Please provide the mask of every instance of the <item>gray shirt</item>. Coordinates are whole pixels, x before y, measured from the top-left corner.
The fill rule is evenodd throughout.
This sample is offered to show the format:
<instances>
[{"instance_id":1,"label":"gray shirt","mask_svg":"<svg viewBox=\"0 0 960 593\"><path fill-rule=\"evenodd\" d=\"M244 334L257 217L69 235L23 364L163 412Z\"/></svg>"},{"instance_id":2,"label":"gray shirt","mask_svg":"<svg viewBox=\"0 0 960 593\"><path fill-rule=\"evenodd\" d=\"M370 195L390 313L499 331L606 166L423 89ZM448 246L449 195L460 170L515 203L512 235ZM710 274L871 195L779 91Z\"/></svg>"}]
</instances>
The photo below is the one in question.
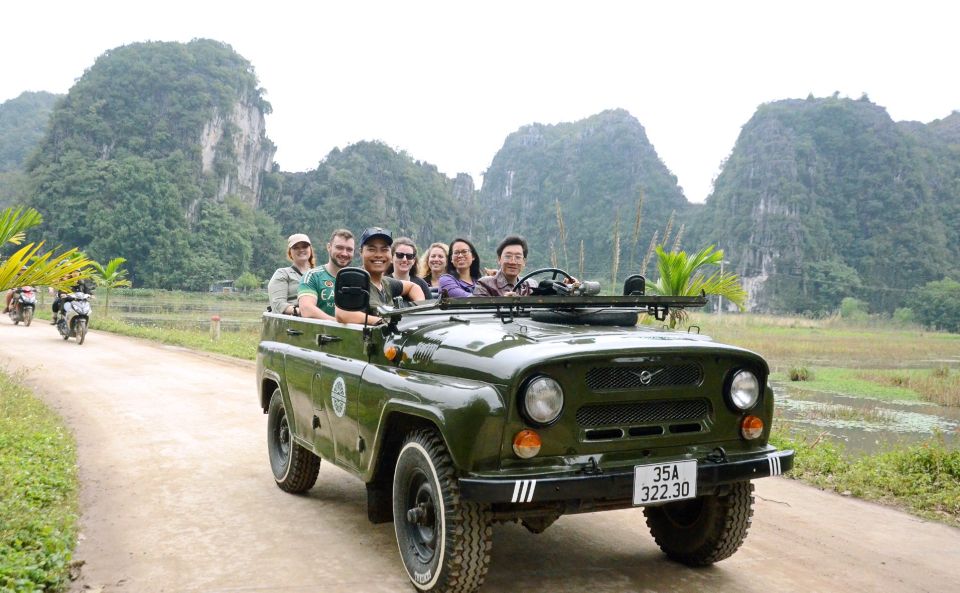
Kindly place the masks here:
<instances>
[{"instance_id":1,"label":"gray shirt","mask_svg":"<svg viewBox=\"0 0 960 593\"><path fill-rule=\"evenodd\" d=\"M298 289L301 281L302 273L296 268L292 266L277 269L268 284L268 295L270 303L271 311L275 313L283 313L287 306L297 304L298 300Z\"/></svg>"}]
</instances>

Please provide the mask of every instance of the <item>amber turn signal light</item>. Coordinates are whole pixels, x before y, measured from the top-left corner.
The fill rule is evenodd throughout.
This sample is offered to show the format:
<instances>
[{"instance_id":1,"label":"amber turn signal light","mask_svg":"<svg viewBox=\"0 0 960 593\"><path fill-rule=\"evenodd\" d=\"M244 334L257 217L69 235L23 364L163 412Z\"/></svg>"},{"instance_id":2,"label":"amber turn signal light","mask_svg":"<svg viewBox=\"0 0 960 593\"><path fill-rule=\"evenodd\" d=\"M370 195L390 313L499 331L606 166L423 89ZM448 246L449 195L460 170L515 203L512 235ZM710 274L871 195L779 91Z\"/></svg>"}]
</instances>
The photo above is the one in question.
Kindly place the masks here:
<instances>
[{"instance_id":1,"label":"amber turn signal light","mask_svg":"<svg viewBox=\"0 0 960 593\"><path fill-rule=\"evenodd\" d=\"M741 423L741 433L744 439L751 440L758 438L762 435L764 427L763 421L758 416L749 415L744 417Z\"/></svg>"},{"instance_id":2,"label":"amber turn signal light","mask_svg":"<svg viewBox=\"0 0 960 593\"><path fill-rule=\"evenodd\" d=\"M386 347L384 351L385 356L388 360L393 361L397 358L399 351L396 347L391 345Z\"/></svg>"},{"instance_id":3,"label":"amber turn signal light","mask_svg":"<svg viewBox=\"0 0 960 593\"><path fill-rule=\"evenodd\" d=\"M541 439L538 433L529 429L519 431L514 437L513 442L513 449L516 455L523 459L528 459L534 457L539 453L541 446Z\"/></svg>"}]
</instances>

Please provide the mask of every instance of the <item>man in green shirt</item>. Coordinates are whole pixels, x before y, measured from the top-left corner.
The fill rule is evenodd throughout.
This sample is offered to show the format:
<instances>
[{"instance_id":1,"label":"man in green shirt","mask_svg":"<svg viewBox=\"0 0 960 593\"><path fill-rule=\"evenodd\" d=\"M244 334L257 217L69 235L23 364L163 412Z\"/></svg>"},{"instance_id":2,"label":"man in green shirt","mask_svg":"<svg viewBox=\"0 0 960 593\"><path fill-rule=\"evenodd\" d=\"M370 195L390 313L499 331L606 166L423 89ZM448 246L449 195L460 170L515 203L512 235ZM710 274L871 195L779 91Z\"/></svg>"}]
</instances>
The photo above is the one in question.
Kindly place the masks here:
<instances>
[{"instance_id":1,"label":"man in green shirt","mask_svg":"<svg viewBox=\"0 0 960 593\"><path fill-rule=\"evenodd\" d=\"M344 229L338 229L333 232L329 242L325 245L329 255L329 261L325 264L311 270L304 274L298 289L298 305L301 317L335 320L334 297L334 288L336 275L340 269L349 265L353 259L354 249L354 236L351 231Z\"/></svg>"},{"instance_id":2,"label":"man in green shirt","mask_svg":"<svg viewBox=\"0 0 960 593\"><path fill-rule=\"evenodd\" d=\"M363 267L370 276L369 292L370 296L369 309L375 312L379 305L392 306L394 297L403 296L414 301L420 301L425 298L422 289L412 282L385 277L384 275L391 261L392 234L388 230L378 227L365 229L360 239L360 251ZM375 324L380 323L381 318L364 311L345 311L336 307L335 312L337 321L344 323L362 323Z\"/></svg>"}]
</instances>

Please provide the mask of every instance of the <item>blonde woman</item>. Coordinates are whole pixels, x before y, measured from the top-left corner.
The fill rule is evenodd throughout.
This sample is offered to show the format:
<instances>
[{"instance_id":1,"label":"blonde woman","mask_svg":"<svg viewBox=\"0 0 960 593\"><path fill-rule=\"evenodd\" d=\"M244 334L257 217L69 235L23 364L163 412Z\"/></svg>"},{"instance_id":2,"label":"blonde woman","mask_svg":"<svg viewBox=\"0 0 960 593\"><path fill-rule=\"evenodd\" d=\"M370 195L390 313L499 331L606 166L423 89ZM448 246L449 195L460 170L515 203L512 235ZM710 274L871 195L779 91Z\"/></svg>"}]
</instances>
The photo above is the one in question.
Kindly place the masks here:
<instances>
[{"instance_id":1,"label":"blonde woman","mask_svg":"<svg viewBox=\"0 0 960 593\"><path fill-rule=\"evenodd\" d=\"M431 297L436 297L439 293L439 279L446 271L448 245L441 242L433 242L424 253L419 265L419 276L429 285Z\"/></svg>"},{"instance_id":2,"label":"blonde woman","mask_svg":"<svg viewBox=\"0 0 960 593\"><path fill-rule=\"evenodd\" d=\"M294 265L277 269L268 284L268 292L271 312L292 315L299 315L298 306L298 290L303 274L315 267L315 259L311 241L306 234L299 233L291 235L288 239L287 259Z\"/></svg>"}]
</instances>

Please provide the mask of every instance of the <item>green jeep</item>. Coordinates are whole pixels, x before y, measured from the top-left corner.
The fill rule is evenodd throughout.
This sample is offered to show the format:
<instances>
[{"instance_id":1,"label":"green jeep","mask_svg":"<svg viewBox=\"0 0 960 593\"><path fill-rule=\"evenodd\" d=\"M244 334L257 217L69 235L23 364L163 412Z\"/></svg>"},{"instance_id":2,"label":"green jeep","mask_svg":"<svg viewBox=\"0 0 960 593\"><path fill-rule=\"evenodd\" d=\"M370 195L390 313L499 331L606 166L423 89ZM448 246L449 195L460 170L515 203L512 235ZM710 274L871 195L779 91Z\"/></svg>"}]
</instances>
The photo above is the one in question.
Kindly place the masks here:
<instances>
[{"instance_id":1,"label":"green jeep","mask_svg":"<svg viewBox=\"0 0 960 593\"><path fill-rule=\"evenodd\" d=\"M768 443L774 405L767 363L755 353L714 342L702 335L637 325L640 312L662 321L671 309L705 305L705 297L665 297L645 295L643 277L629 278L622 296L598 296L592 283L563 283L564 271L550 268L526 276L546 276L532 297L441 298L411 307L380 308L378 313L387 323L374 326L329 322L265 313L257 360L257 376L261 407L266 414L269 460L277 486L290 493L306 492L316 483L321 458L355 475L367 485L368 518L375 523L393 521L402 560L412 584L420 591L475 591L483 582L491 554L491 523L518 520L533 533L541 533L562 515L642 506L648 527L660 548L672 559L692 566L707 565L733 555L745 538L752 517L752 479L778 475L792 468L793 451L778 451ZM367 310L369 303L367 272L346 267L337 276L335 301L344 310Z\"/></svg>"}]
</instances>

